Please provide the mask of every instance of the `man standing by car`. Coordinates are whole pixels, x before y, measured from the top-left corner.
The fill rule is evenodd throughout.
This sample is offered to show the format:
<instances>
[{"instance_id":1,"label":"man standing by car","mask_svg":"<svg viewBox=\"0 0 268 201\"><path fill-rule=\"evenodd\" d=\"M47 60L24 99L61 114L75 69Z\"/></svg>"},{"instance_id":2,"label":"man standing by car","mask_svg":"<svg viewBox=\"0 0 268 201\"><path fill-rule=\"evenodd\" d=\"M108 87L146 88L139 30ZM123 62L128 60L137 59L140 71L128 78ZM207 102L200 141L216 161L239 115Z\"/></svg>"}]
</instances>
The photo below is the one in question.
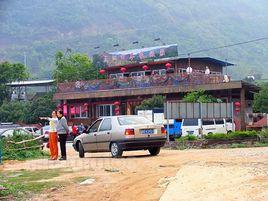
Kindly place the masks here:
<instances>
[{"instance_id":1,"label":"man standing by car","mask_svg":"<svg viewBox=\"0 0 268 201\"><path fill-rule=\"evenodd\" d=\"M66 118L63 115L63 111L59 110L58 112L57 110L57 115L59 120L58 123L57 127L57 131L59 138L60 143L61 157L59 160L65 160L67 159L66 154L66 144L67 136L69 132L69 127L68 127Z\"/></svg>"}]
</instances>

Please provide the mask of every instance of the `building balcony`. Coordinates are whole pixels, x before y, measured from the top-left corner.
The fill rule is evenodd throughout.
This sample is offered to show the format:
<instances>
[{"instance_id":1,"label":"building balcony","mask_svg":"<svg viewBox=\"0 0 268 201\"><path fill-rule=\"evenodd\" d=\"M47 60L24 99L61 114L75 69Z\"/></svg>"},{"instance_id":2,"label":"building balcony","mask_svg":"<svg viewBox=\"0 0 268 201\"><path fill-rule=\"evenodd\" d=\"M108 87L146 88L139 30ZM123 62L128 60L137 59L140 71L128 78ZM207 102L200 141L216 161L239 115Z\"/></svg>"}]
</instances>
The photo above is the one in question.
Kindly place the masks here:
<instances>
[{"instance_id":1,"label":"building balcony","mask_svg":"<svg viewBox=\"0 0 268 201\"><path fill-rule=\"evenodd\" d=\"M229 77L225 77L222 75L216 75L194 74L189 75L185 74L167 74L165 75L159 75L136 77L128 77L109 79L104 79L84 81L69 82L63 83L59 83L57 87L57 92L54 97L55 99L60 100L72 99L93 98L117 97L120 96L130 96L150 94L160 94L182 92L186 92L191 90L195 90L203 86L203 89L208 90L207 87L212 88L215 90L219 88L220 89L226 85L230 88L236 87L239 88L241 87L241 82L239 86L230 86Z\"/></svg>"}]
</instances>

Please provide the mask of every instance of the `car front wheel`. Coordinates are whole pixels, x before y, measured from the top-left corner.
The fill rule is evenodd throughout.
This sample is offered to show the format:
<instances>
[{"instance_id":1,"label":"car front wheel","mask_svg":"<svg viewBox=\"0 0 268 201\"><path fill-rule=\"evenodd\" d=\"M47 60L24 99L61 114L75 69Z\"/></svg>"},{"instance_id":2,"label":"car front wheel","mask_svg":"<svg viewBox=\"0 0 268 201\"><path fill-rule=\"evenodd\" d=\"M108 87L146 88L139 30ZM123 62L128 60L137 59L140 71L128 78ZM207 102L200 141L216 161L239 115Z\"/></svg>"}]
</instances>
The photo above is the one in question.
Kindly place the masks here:
<instances>
[{"instance_id":1,"label":"car front wheel","mask_svg":"<svg viewBox=\"0 0 268 201\"><path fill-rule=\"evenodd\" d=\"M84 149L81 142L78 142L78 148L79 156L80 158L84 158L85 154Z\"/></svg>"},{"instance_id":2,"label":"car front wheel","mask_svg":"<svg viewBox=\"0 0 268 201\"><path fill-rule=\"evenodd\" d=\"M110 147L110 149L112 157L117 158L121 157L123 152L123 151L119 144L115 142L113 142Z\"/></svg>"},{"instance_id":3,"label":"car front wheel","mask_svg":"<svg viewBox=\"0 0 268 201\"><path fill-rule=\"evenodd\" d=\"M151 155L154 156L158 155L160 152L160 147L152 147L154 148L150 148L148 149Z\"/></svg>"}]
</instances>

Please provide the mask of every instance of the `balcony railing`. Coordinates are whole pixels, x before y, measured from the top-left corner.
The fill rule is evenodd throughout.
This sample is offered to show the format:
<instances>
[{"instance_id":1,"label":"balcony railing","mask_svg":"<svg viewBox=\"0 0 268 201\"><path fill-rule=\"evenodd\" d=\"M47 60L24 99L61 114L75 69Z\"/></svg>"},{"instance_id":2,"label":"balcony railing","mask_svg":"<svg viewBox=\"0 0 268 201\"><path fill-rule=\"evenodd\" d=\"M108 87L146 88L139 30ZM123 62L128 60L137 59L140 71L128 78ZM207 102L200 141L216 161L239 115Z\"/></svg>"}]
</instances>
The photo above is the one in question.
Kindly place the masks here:
<instances>
[{"instance_id":1,"label":"balcony railing","mask_svg":"<svg viewBox=\"0 0 268 201\"><path fill-rule=\"evenodd\" d=\"M216 75L194 74L189 75L183 74L169 74L165 75L159 75L136 77L128 77L109 79L92 80L86 81L81 81L61 83L58 84L58 93L77 92L88 92L102 90L125 89L140 88L140 89L144 88L164 86L200 85L203 84L216 84L226 82L228 82L230 78L222 75Z\"/></svg>"}]
</instances>

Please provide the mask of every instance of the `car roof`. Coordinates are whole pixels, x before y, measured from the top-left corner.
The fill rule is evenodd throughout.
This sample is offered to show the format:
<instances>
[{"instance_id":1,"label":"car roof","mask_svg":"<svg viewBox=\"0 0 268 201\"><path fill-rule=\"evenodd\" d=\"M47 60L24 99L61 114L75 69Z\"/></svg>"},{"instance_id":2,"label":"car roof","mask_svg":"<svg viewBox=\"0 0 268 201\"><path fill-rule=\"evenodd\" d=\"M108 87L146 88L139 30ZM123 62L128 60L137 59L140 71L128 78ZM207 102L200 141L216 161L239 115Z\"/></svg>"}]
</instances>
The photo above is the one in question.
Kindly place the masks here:
<instances>
[{"instance_id":1,"label":"car roof","mask_svg":"<svg viewBox=\"0 0 268 201\"><path fill-rule=\"evenodd\" d=\"M103 116L98 118L98 119L107 118L112 118L125 117L142 117L144 116L132 115L119 115L115 116Z\"/></svg>"}]
</instances>

